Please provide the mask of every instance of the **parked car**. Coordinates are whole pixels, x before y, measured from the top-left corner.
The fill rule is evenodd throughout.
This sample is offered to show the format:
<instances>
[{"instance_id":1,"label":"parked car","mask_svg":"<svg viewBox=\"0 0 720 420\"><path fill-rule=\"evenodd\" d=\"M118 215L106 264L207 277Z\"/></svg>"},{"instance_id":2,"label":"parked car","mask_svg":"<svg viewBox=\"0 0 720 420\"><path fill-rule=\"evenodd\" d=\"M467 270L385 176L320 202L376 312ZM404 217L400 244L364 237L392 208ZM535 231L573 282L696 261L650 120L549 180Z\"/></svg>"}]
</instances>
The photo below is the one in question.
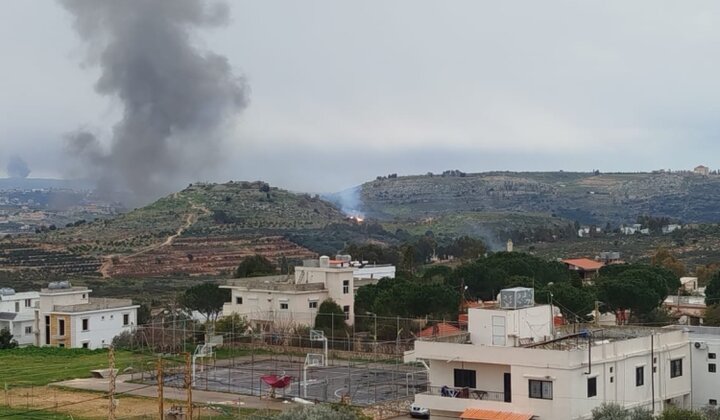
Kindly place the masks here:
<instances>
[{"instance_id":1,"label":"parked car","mask_svg":"<svg viewBox=\"0 0 720 420\"><path fill-rule=\"evenodd\" d=\"M421 407L415 403L413 403L410 407L410 416L414 418L427 419L431 418L430 417L430 412L428 408Z\"/></svg>"}]
</instances>

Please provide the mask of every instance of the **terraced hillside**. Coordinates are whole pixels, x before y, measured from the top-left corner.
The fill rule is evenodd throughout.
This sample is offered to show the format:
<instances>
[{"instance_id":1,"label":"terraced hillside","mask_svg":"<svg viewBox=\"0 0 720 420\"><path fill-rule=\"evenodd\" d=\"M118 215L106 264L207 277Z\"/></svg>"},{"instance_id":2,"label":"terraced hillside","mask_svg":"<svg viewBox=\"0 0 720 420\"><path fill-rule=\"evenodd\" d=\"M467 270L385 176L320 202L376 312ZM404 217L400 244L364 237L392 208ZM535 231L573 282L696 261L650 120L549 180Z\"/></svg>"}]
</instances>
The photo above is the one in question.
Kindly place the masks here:
<instances>
[{"instance_id":1,"label":"terraced hillside","mask_svg":"<svg viewBox=\"0 0 720 420\"><path fill-rule=\"evenodd\" d=\"M330 226L340 226L350 231L356 228L356 224L330 203L305 194L297 194L269 186L261 182L231 182L223 184L194 184L181 191L163 198L148 206L134 210L113 219L99 220L24 238L7 238L0 241L0 258L3 270L47 269L50 264L62 264L73 259L84 275L90 272L107 277L131 277L164 276L181 274L203 276L228 273L246 256L258 253L276 259L298 260L316 255L316 250L307 248L286 238L297 236L303 238L314 232L322 232Z\"/></svg>"},{"instance_id":2,"label":"terraced hillside","mask_svg":"<svg viewBox=\"0 0 720 420\"><path fill-rule=\"evenodd\" d=\"M666 216L686 222L700 223L720 221L720 175L703 176L690 173L611 173L607 174L556 172L535 173L497 172L466 174L456 171L449 171L444 175L382 177L362 185L359 190L360 200L359 210L370 216L385 220L397 220L408 219L419 220L451 213L514 213L543 214L549 217L553 216L586 224L594 223L603 226L609 222L615 225L634 222L638 215Z\"/></svg>"}]
</instances>

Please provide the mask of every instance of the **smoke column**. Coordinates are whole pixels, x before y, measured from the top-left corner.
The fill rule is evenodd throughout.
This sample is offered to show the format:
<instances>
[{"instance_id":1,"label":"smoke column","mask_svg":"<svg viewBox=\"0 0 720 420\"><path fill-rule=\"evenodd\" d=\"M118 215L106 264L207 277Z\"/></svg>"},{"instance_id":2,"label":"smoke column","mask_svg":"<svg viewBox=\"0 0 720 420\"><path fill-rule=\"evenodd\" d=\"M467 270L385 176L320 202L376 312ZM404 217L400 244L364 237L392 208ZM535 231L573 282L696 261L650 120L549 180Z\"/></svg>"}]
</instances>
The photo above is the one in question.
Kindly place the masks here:
<instances>
[{"instance_id":1,"label":"smoke column","mask_svg":"<svg viewBox=\"0 0 720 420\"><path fill-rule=\"evenodd\" d=\"M6 169L7 175L11 178L27 178L31 171L25 161L21 157L17 156L11 156L7 164Z\"/></svg>"},{"instance_id":2,"label":"smoke column","mask_svg":"<svg viewBox=\"0 0 720 420\"><path fill-rule=\"evenodd\" d=\"M149 201L189 180L194 180L209 167L215 167L222 155L220 139L229 122L246 106L248 90L242 77L235 76L226 58L198 47L191 38L196 30L224 25L228 21L229 9L225 3L209 3L195 0L59 0L74 18L74 28L88 47L88 63L100 67L101 74L95 85L97 93L119 99L123 109L123 117L113 128L109 147L104 147L91 131L79 130L65 137L68 154L81 161L83 174L97 180L99 189L114 190L130 190L138 202Z\"/></svg>"}]
</instances>

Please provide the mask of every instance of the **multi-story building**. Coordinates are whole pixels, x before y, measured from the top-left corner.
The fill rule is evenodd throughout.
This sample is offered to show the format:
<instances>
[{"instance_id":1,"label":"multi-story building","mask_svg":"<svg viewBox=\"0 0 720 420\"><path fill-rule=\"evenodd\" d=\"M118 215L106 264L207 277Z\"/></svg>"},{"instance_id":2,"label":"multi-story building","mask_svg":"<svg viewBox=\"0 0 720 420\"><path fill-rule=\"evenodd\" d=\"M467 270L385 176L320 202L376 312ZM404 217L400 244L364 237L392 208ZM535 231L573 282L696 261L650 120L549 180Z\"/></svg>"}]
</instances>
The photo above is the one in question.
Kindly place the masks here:
<instances>
[{"instance_id":1,"label":"multi-story building","mask_svg":"<svg viewBox=\"0 0 720 420\"><path fill-rule=\"evenodd\" d=\"M491 419L504 413L515 413L517 419L556 420L590 419L592 409L606 402L614 402L626 407L645 407L659 413L667 405L691 407L691 356L687 333L681 330L632 328L624 327L586 330L574 333L553 331L552 312L550 305L534 306L531 289L501 291L498 308L469 308L467 342L453 343L417 339L414 351L406 353L406 361L421 360L428 364L430 385L427 391L415 395L415 404L429 409L433 418L452 418Z\"/></svg>"},{"instance_id":2,"label":"multi-story building","mask_svg":"<svg viewBox=\"0 0 720 420\"><path fill-rule=\"evenodd\" d=\"M115 336L127 331L132 331L137 322L137 306L129 299L90 298L91 290L86 287L72 287L69 282L55 282L49 284L48 288L43 288L39 294L38 322L40 331L38 345L77 348L84 348L95 349L109 346Z\"/></svg>"},{"instance_id":3,"label":"multi-story building","mask_svg":"<svg viewBox=\"0 0 720 420\"><path fill-rule=\"evenodd\" d=\"M717 387L720 383L720 374L718 356L720 352L720 327L684 326L675 325L670 328L687 332L689 336L690 344L689 364L691 369L692 387L692 408L697 409L710 405L715 407L720 399L720 392Z\"/></svg>"},{"instance_id":4,"label":"multi-story building","mask_svg":"<svg viewBox=\"0 0 720 420\"><path fill-rule=\"evenodd\" d=\"M36 335L38 332L36 320L36 311L38 306L39 298L38 292L28 292L16 293L14 289L8 288L0 288L0 330L7 329L13 335L13 339L21 346L36 344L37 339Z\"/></svg>"},{"instance_id":5,"label":"multi-story building","mask_svg":"<svg viewBox=\"0 0 720 420\"><path fill-rule=\"evenodd\" d=\"M346 262L339 260L332 260L324 256L316 260L305 261L303 266L295 267L295 274L236 279L228 281L226 285L219 287L231 289L231 301L223 305L223 315L238 314L247 318L253 325L261 327L272 324L276 327L299 325L312 325L321 303L327 299L333 299L343 310L345 323L352 324L354 317L354 287L353 268Z\"/></svg>"}]
</instances>

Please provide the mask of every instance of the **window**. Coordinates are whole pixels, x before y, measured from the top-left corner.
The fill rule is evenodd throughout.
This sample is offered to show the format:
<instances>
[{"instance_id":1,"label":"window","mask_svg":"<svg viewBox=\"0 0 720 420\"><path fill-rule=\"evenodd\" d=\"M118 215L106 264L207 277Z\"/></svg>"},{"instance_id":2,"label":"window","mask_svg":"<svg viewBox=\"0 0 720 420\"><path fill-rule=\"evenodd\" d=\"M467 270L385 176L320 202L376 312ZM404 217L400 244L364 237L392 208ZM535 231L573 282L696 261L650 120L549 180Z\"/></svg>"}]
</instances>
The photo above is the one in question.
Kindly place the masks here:
<instances>
[{"instance_id":1,"label":"window","mask_svg":"<svg viewBox=\"0 0 720 420\"><path fill-rule=\"evenodd\" d=\"M105 316L101 316L101 320L104 321L105 320Z\"/></svg>"},{"instance_id":2,"label":"window","mask_svg":"<svg viewBox=\"0 0 720 420\"><path fill-rule=\"evenodd\" d=\"M25 299L25 307L28 308L32 306L32 300L30 299Z\"/></svg>"},{"instance_id":3,"label":"window","mask_svg":"<svg viewBox=\"0 0 720 420\"><path fill-rule=\"evenodd\" d=\"M610 383L614 383L614 377L612 376L608 379L610 379Z\"/></svg>"},{"instance_id":4,"label":"window","mask_svg":"<svg viewBox=\"0 0 720 420\"><path fill-rule=\"evenodd\" d=\"M712 406L717 406L717 400L715 399L710 399L708 404Z\"/></svg>"},{"instance_id":5,"label":"window","mask_svg":"<svg viewBox=\"0 0 720 420\"><path fill-rule=\"evenodd\" d=\"M610 373L613 373L613 367L610 367L609 370Z\"/></svg>"},{"instance_id":6,"label":"window","mask_svg":"<svg viewBox=\"0 0 720 420\"><path fill-rule=\"evenodd\" d=\"M82 331L88 331L89 329L89 319L87 318L83 319L82 320Z\"/></svg>"},{"instance_id":7,"label":"window","mask_svg":"<svg viewBox=\"0 0 720 420\"><path fill-rule=\"evenodd\" d=\"M241 296L237 296L235 300L237 305L243 304L243 298Z\"/></svg>"},{"instance_id":8,"label":"window","mask_svg":"<svg viewBox=\"0 0 720 420\"><path fill-rule=\"evenodd\" d=\"M588 378L587 383L587 396L588 398L597 396L597 379L598 378L594 377L592 378Z\"/></svg>"},{"instance_id":9,"label":"window","mask_svg":"<svg viewBox=\"0 0 720 420\"><path fill-rule=\"evenodd\" d=\"M114 315L110 315L110 318L111 320L114 319Z\"/></svg>"},{"instance_id":10,"label":"window","mask_svg":"<svg viewBox=\"0 0 720 420\"><path fill-rule=\"evenodd\" d=\"M708 356L709 359L716 359L716 353L709 353Z\"/></svg>"},{"instance_id":11,"label":"window","mask_svg":"<svg viewBox=\"0 0 720 420\"><path fill-rule=\"evenodd\" d=\"M715 363L711 363L709 364L708 365L708 372L712 373L716 373L716 365Z\"/></svg>"},{"instance_id":12,"label":"window","mask_svg":"<svg viewBox=\"0 0 720 420\"><path fill-rule=\"evenodd\" d=\"M129 314L123 314L123 325L126 326L130 324L130 319Z\"/></svg>"},{"instance_id":13,"label":"window","mask_svg":"<svg viewBox=\"0 0 720 420\"><path fill-rule=\"evenodd\" d=\"M87 342L83 342L82 344L82 348L87 349L89 348L89 343Z\"/></svg>"},{"instance_id":14,"label":"window","mask_svg":"<svg viewBox=\"0 0 720 420\"><path fill-rule=\"evenodd\" d=\"M65 346L65 344L63 343L59 343L58 346L60 348L64 348Z\"/></svg>"},{"instance_id":15,"label":"window","mask_svg":"<svg viewBox=\"0 0 720 420\"><path fill-rule=\"evenodd\" d=\"M644 366L638 366L640 367L636 367L636 386L643 386L644 384Z\"/></svg>"},{"instance_id":16,"label":"window","mask_svg":"<svg viewBox=\"0 0 720 420\"><path fill-rule=\"evenodd\" d=\"M682 359L677 359L675 360L671 360L671 368L670 377L673 378L682 376L683 373L682 368Z\"/></svg>"},{"instance_id":17,"label":"window","mask_svg":"<svg viewBox=\"0 0 720 420\"><path fill-rule=\"evenodd\" d=\"M454 387L463 388L465 387L470 388L476 388L476 370L460 369L454 369Z\"/></svg>"},{"instance_id":18,"label":"window","mask_svg":"<svg viewBox=\"0 0 720 420\"><path fill-rule=\"evenodd\" d=\"M65 334L65 321L64 319L60 319L58 322L58 328L59 332L57 333L61 336L64 336Z\"/></svg>"},{"instance_id":19,"label":"window","mask_svg":"<svg viewBox=\"0 0 720 420\"><path fill-rule=\"evenodd\" d=\"M318 308L318 302L316 301L309 301L309 307L310 309L314 309Z\"/></svg>"},{"instance_id":20,"label":"window","mask_svg":"<svg viewBox=\"0 0 720 420\"><path fill-rule=\"evenodd\" d=\"M529 380L529 397L537 399L546 399L550 400L553 399L553 386L552 381Z\"/></svg>"},{"instance_id":21,"label":"window","mask_svg":"<svg viewBox=\"0 0 720 420\"><path fill-rule=\"evenodd\" d=\"M286 302L281 302L280 305L280 309L285 310L289 309L289 304Z\"/></svg>"},{"instance_id":22,"label":"window","mask_svg":"<svg viewBox=\"0 0 720 420\"><path fill-rule=\"evenodd\" d=\"M86 294L82 294L82 299L85 299L86 298Z\"/></svg>"},{"instance_id":23,"label":"window","mask_svg":"<svg viewBox=\"0 0 720 420\"><path fill-rule=\"evenodd\" d=\"M20 312L20 302L15 302L15 312L18 313Z\"/></svg>"},{"instance_id":24,"label":"window","mask_svg":"<svg viewBox=\"0 0 720 420\"><path fill-rule=\"evenodd\" d=\"M32 334L32 327L30 326L25 327L25 331L24 329L26 335Z\"/></svg>"},{"instance_id":25,"label":"window","mask_svg":"<svg viewBox=\"0 0 720 420\"><path fill-rule=\"evenodd\" d=\"M345 315L345 320L349 320L350 316L350 306L346 305L347 306L343 306L343 311Z\"/></svg>"},{"instance_id":26,"label":"window","mask_svg":"<svg viewBox=\"0 0 720 420\"><path fill-rule=\"evenodd\" d=\"M344 280L343 283L343 294L348 294L349 292L349 280Z\"/></svg>"}]
</instances>

